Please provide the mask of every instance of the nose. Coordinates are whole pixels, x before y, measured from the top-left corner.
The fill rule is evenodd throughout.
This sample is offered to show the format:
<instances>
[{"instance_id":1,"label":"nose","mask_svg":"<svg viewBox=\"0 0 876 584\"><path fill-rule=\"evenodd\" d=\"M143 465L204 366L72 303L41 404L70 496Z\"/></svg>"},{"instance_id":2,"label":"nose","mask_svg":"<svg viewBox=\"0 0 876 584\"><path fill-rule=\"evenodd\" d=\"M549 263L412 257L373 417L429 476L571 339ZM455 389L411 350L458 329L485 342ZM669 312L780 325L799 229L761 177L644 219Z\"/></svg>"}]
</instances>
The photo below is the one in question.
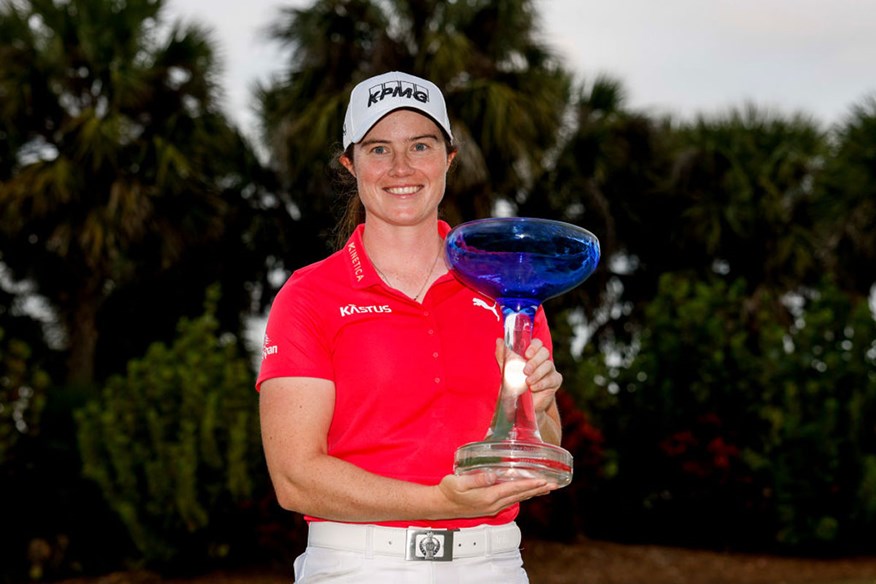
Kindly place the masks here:
<instances>
[{"instance_id":1,"label":"nose","mask_svg":"<svg viewBox=\"0 0 876 584\"><path fill-rule=\"evenodd\" d=\"M390 171L393 176L403 176L411 173L413 170L406 152L402 152L397 154L393 157L392 164Z\"/></svg>"}]
</instances>

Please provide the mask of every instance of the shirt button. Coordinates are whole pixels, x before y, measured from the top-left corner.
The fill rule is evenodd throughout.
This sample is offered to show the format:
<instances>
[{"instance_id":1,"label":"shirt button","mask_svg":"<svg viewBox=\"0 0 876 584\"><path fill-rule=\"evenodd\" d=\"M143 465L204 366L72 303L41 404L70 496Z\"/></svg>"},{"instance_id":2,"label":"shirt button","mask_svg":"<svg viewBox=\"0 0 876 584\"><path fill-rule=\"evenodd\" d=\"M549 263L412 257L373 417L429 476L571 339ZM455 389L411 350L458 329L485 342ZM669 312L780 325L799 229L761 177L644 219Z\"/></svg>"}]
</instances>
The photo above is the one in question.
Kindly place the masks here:
<instances>
[{"instance_id":1,"label":"shirt button","mask_svg":"<svg viewBox=\"0 0 876 584\"><path fill-rule=\"evenodd\" d=\"M434 380L436 384L439 384L441 380L439 379L441 378L436 377Z\"/></svg>"},{"instance_id":2,"label":"shirt button","mask_svg":"<svg viewBox=\"0 0 876 584\"><path fill-rule=\"evenodd\" d=\"M434 357L432 358L438 358L439 355L438 352L434 352L432 356Z\"/></svg>"},{"instance_id":3,"label":"shirt button","mask_svg":"<svg viewBox=\"0 0 876 584\"><path fill-rule=\"evenodd\" d=\"M434 330L430 329L429 328L428 333L429 335L433 335L434 334Z\"/></svg>"},{"instance_id":4,"label":"shirt button","mask_svg":"<svg viewBox=\"0 0 876 584\"><path fill-rule=\"evenodd\" d=\"M428 311L424 311L423 315L427 317L430 316L430 312Z\"/></svg>"}]
</instances>

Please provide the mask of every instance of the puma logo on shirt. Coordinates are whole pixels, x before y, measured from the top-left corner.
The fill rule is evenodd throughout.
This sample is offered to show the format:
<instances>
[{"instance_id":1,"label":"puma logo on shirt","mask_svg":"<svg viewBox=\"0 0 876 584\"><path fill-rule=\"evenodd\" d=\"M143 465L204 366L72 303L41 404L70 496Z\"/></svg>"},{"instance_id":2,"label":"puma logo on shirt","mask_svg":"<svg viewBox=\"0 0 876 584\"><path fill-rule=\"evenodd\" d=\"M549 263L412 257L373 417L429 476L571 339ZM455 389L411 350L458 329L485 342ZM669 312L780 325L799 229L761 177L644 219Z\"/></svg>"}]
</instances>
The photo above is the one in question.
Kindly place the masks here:
<instances>
[{"instance_id":1,"label":"puma logo on shirt","mask_svg":"<svg viewBox=\"0 0 876 584\"><path fill-rule=\"evenodd\" d=\"M495 303L491 306L489 305L483 300L479 298L472 298L473 305L483 308L493 313L496 317L497 321L502 320L497 309L497 303Z\"/></svg>"}]
</instances>

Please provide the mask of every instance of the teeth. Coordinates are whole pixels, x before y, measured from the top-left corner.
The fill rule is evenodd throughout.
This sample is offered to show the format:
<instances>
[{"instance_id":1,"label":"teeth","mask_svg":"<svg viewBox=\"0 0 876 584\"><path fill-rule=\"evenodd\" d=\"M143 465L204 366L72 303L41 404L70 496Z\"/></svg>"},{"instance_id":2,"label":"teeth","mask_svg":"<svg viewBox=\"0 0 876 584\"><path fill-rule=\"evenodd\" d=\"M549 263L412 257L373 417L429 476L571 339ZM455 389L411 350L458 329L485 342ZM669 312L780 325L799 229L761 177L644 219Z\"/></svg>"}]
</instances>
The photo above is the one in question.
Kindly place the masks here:
<instances>
[{"instance_id":1,"label":"teeth","mask_svg":"<svg viewBox=\"0 0 876 584\"><path fill-rule=\"evenodd\" d=\"M399 195L404 195L413 194L419 190L419 187L415 186L410 186L408 187L401 187L387 188L387 191L392 194Z\"/></svg>"}]
</instances>

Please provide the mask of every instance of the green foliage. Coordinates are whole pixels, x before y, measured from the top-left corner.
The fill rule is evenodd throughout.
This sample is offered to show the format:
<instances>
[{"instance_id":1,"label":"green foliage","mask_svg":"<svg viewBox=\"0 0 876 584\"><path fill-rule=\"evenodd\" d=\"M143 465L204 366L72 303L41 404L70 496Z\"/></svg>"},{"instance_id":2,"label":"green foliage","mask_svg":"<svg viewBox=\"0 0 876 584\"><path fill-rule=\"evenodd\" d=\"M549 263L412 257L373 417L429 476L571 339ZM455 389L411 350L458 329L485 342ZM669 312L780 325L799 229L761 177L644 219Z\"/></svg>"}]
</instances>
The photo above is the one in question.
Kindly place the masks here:
<instances>
[{"instance_id":1,"label":"green foliage","mask_svg":"<svg viewBox=\"0 0 876 584\"><path fill-rule=\"evenodd\" d=\"M684 258L683 270L696 270L699 278L706 278L717 270L729 280L745 281L748 296L762 294L761 289L777 294L816 282L823 269L818 233L814 226L820 217L814 212L814 186L819 182L829 141L814 121L802 115L783 115L749 105L720 116L704 117L680 127L675 133L674 169L667 187L668 193L678 198L678 219L660 226L669 231L672 247L656 253Z\"/></svg>"},{"instance_id":2,"label":"green foliage","mask_svg":"<svg viewBox=\"0 0 876 584\"><path fill-rule=\"evenodd\" d=\"M579 377L596 381L584 389L585 408L594 414L597 426L603 429L609 463L605 493L610 507L622 509L619 524L641 537L689 543L684 537L710 537L713 532L702 521L713 522L718 534L734 529L733 521L750 519L737 496L748 480L739 454L744 447L741 429L751 424L757 390L756 347L748 343L746 323L741 312L744 284L728 285L722 281L698 282L682 275L663 275L658 294L645 310L645 324L638 338L629 345L615 347L607 363L599 354L582 361ZM608 517L594 518L595 522L609 521ZM611 537L624 537L624 533L611 533Z\"/></svg>"},{"instance_id":3,"label":"green foliage","mask_svg":"<svg viewBox=\"0 0 876 584\"><path fill-rule=\"evenodd\" d=\"M153 344L143 358L129 362L126 375L110 378L100 399L93 401L76 413L79 443L86 476L94 480L126 527L139 552L148 562L166 566L184 560L190 564L230 553L229 546L245 536L246 509L266 474L262 461L257 416L257 402L249 360L230 339L219 336L215 313L218 294L215 288L210 291L204 315L194 320L185 319L179 324L178 337L172 345Z\"/></svg>"},{"instance_id":4,"label":"green foliage","mask_svg":"<svg viewBox=\"0 0 876 584\"><path fill-rule=\"evenodd\" d=\"M221 92L216 83L219 64L207 31L201 26L169 22L163 0L73 0L62 2L24 0L0 3L0 154L6 154L0 166L0 253L15 279L28 280L53 305L69 338L68 381L86 384L94 382L99 319L107 301L127 285L136 285L188 260L197 252L224 239L226 229L239 236L238 209L246 209L244 189L256 190L248 176L247 145L221 112Z\"/></svg>"},{"instance_id":5,"label":"green foliage","mask_svg":"<svg viewBox=\"0 0 876 584\"><path fill-rule=\"evenodd\" d=\"M818 211L825 240L832 252L828 257L831 269L841 288L864 296L868 295L876 277L876 230L872 229L876 221L876 92L853 108L847 119L835 128L834 152L825 162L825 180L819 192Z\"/></svg>"},{"instance_id":6,"label":"green foliage","mask_svg":"<svg viewBox=\"0 0 876 584\"><path fill-rule=\"evenodd\" d=\"M646 309L646 324L634 345L621 347L607 362L594 354L582 362L578 375L596 380L582 396L604 432L610 461L604 497L618 505L624 505L624 529L682 543L746 546L757 544L796 548L851 548L861 542L861 535L874 527L873 470L876 442L871 420L876 419L876 323L866 303L854 304L827 282L804 296L786 296L781 303L765 294L749 298L744 281L695 281L677 273L663 276L658 294Z\"/></svg>"},{"instance_id":7,"label":"green foliage","mask_svg":"<svg viewBox=\"0 0 876 584\"><path fill-rule=\"evenodd\" d=\"M41 414L45 403L45 393L50 381L46 373L33 364L30 347L20 340L5 338L4 331L0 328L0 467L4 466L14 455L16 446L24 436L35 436L38 432Z\"/></svg>"},{"instance_id":8,"label":"green foliage","mask_svg":"<svg viewBox=\"0 0 876 584\"><path fill-rule=\"evenodd\" d=\"M873 461L876 456L876 433L872 422L876 419L876 323L866 302L852 303L832 286L824 286L808 295L802 309L784 337L785 355L762 363L769 371L759 412L766 425L762 449L752 457L752 468L771 477L772 498L779 518L777 538L782 543L795 546L863 542L876 526L876 502L873 491Z\"/></svg>"}]
</instances>

